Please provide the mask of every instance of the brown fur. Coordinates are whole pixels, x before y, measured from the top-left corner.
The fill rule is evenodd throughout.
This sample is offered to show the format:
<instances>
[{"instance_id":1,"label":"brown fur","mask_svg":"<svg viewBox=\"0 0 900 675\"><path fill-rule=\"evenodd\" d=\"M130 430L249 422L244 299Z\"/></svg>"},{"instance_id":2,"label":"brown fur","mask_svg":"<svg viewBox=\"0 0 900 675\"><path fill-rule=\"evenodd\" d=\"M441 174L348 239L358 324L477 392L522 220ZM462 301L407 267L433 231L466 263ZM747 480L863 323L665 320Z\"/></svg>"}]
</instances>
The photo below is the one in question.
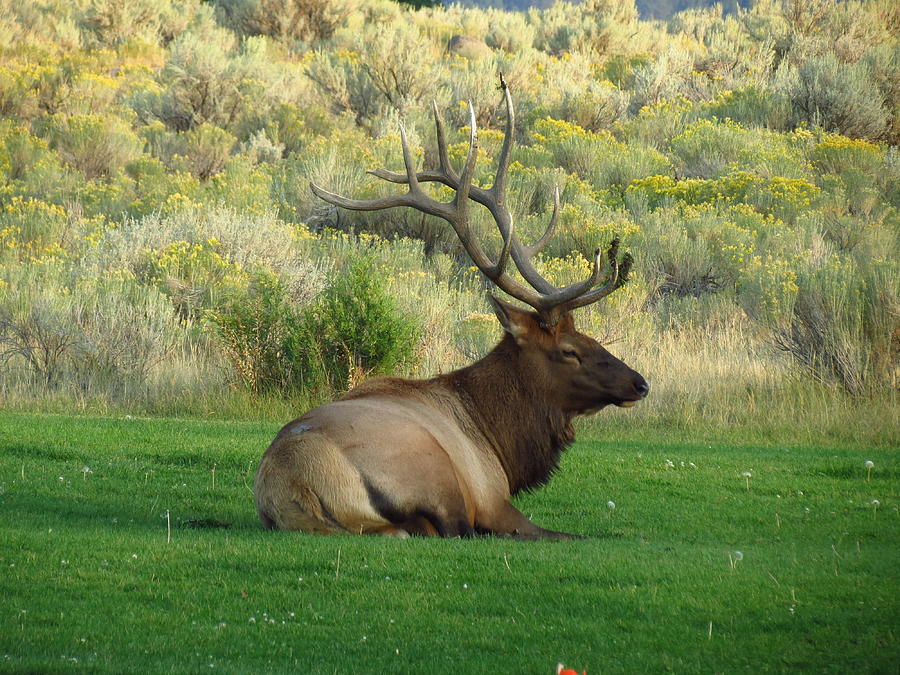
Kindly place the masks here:
<instances>
[{"instance_id":1,"label":"brown fur","mask_svg":"<svg viewBox=\"0 0 900 675\"><path fill-rule=\"evenodd\" d=\"M487 356L466 368L428 380L377 378L364 382L336 401L313 410L284 427L264 455L253 486L260 518L265 527L308 531L463 536L484 532L530 537L569 536L538 528L508 502L511 495L546 484L557 466L560 454L575 438L571 422L575 415L641 399L648 392L645 380L587 336L577 332L568 313L554 326L545 326L538 315L498 301L495 309L508 334Z\"/></svg>"}]
</instances>

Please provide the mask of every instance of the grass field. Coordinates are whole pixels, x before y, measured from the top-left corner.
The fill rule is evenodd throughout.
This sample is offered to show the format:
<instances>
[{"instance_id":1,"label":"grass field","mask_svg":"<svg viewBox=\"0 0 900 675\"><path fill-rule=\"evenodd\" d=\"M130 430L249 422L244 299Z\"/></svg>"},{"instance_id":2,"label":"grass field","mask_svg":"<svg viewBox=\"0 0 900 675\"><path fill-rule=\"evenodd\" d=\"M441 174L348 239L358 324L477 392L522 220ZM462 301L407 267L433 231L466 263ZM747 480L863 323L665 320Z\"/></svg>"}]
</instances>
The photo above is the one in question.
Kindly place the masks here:
<instances>
[{"instance_id":1,"label":"grass field","mask_svg":"<svg viewBox=\"0 0 900 675\"><path fill-rule=\"evenodd\" d=\"M276 430L277 424L0 414L0 671L193 672L364 672L552 673L558 660L587 673L780 671L895 672L900 655L900 448L822 447L785 443L692 441L659 431L588 433L567 454L560 472L547 488L518 500L518 505L541 526L588 535L586 541L533 543L498 539L443 540L324 537L264 532L258 527L249 486L259 457ZM875 462L870 477L863 462Z\"/></svg>"}]
</instances>

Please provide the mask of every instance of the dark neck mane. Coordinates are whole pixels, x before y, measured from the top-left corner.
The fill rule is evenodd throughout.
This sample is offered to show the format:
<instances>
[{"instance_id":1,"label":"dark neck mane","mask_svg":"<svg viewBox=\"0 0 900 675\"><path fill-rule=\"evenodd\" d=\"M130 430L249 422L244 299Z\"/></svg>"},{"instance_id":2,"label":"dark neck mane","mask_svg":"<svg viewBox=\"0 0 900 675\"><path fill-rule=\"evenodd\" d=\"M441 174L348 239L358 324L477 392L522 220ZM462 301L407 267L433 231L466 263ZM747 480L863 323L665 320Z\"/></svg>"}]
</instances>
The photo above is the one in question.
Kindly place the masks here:
<instances>
[{"instance_id":1,"label":"dark neck mane","mask_svg":"<svg viewBox=\"0 0 900 675\"><path fill-rule=\"evenodd\" d=\"M519 348L511 336L506 336L499 345L480 361L468 367L444 376L450 386L455 389L468 413L474 421L478 431L485 436L498 458L508 478L511 494L545 484L557 468L560 454L575 439L570 417L550 402L541 382L529 378L534 374L521 372L517 366L519 359Z\"/></svg>"}]
</instances>

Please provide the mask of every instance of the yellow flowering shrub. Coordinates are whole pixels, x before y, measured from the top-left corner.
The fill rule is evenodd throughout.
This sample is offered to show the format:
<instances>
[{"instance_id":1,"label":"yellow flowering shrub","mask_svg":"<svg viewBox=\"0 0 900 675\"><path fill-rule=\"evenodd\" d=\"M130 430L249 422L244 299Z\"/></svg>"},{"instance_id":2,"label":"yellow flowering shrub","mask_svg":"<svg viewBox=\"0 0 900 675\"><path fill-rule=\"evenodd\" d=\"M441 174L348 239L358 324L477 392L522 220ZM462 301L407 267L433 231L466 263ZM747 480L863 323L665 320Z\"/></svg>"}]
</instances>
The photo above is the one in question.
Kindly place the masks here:
<instances>
[{"instance_id":1,"label":"yellow flowering shrub","mask_svg":"<svg viewBox=\"0 0 900 675\"><path fill-rule=\"evenodd\" d=\"M138 265L138 278L146 282L152 282L171 298L178 314L184 319L197 319L204 309L215 306L221 298L229 294L229 289L242 287L247 281L239 265L222 256L220 242L213 238L200 242L175 241L158 250L144 250L141 255L141 261Z\"/></svg>"},{"instance_id":2,"label":"yellow flowering shrub","mask_svg":"<svg viewBox=\"0 0 900 675\"><path fill-rule=\"evenodd\" d=\"M651 207L655 208L668 203L681 203L689 205L710 204L744 204L752 206L763 214L772 215L787 222L792 222L804 211L812 208L821 193L821 189L806 179L794 179L777 176L766 178L744 171L734 171L715 179L687 179L678 181L668 176L655 176L632 180L625 193L642 194Z\"/></svg>"},{"instance_id":3,"label":"yellow flowering shrub","mask_svg":"<svg viewBox=\"0 0 900 675\"><path fill-rule=\"evenodd\" d=\"M61 239L69 228L69 216L62 207L35 199L15 196L0 208L0 245L5 251L14 253L20 259L35 258L50 254L58 256L62 253Z\"/></svg>"},{"instance_id":4,"label":"yellow flowering shrub","mask_svg":"<svg viewBox=\"0 0 900 675\"><path fill-rule=\"evenodd\" d=\"M869 141L861 139L853 139L834 133L825 135L811 150L810 157L815 167L821 171L837 174L849 169L855 169L867 173L877 172L881 167L885 159L886 153L885 148Z\"/></svg>"},{"instance_id":5,"label":"yellow flowering shrub","mask_svg":"<svg viewBox=\"0 0 900 675\"><path fill-rule=\"evenodd\" d=\"M131 199L127 207L128 214L132 216L141 216L150 214L161 210L167 213L177 212L183 208L192 206L199 201L200 181L187 171L170 170L159 160L148 155L144 155L126 166L126 173L132 182Z\"/></svg>"}]
</instances>

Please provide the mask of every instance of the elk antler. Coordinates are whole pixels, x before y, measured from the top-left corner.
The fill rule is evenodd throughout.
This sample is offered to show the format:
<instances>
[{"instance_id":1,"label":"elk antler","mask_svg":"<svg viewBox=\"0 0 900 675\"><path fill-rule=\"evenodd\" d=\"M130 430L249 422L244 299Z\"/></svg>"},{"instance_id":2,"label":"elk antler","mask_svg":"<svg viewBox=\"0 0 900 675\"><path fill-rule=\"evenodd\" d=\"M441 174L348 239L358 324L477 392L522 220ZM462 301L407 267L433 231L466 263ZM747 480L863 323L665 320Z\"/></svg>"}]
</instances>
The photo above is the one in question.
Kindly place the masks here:
<instances>
[{"instance_id":1,"label":"elk antler","mask_svg":"<svg viewBox=\"0 0 900 675\"><path fill-rule=\"evenodd\" d=\"M450 164L443 123L435 103L432 104L436 128L439 168L416 172L404 128L400 126L401 143L406 173L400 173L379 169L368 172L386 181L408 185L408 193L371 200L352 200L327 191L310 182L311 190L323 200L346 209L368 211L407 206L446 220L454 229L465 250L479 270L499 288L511 296L533 307L547 324L552 325L567 311L593 303L610 294L626 280L631 263L631 255L625 254L621 266L618 261L618 239L614 239L608 251L608 280L601 286L597 286L607 265L601 265L602 257L599 247L594 253L592 272L586 280L560 288L547 281L534 267L532 259L551 240L560 210L559 189L555 188L553 210L547 229L537 242L530 246L523 245L515 234L512 216L506 205L508 171L513 142L515 117L509 89L501 73L500 82L504 95L507 114L504 139L500 152L495 180L491 188L484 189L472 184L478 147L474 107L469 102L470 134L468 151L462 173L458 174ZM473 232L468 219L469 199L488 208L497 226L503 242L496 263L488 257ZM455 197L447 203L434 200L423 192L419 182L439 182L455 190ZM510 256L528 286L523 285L506 271Z\"/></svg>"}]
</instances>

